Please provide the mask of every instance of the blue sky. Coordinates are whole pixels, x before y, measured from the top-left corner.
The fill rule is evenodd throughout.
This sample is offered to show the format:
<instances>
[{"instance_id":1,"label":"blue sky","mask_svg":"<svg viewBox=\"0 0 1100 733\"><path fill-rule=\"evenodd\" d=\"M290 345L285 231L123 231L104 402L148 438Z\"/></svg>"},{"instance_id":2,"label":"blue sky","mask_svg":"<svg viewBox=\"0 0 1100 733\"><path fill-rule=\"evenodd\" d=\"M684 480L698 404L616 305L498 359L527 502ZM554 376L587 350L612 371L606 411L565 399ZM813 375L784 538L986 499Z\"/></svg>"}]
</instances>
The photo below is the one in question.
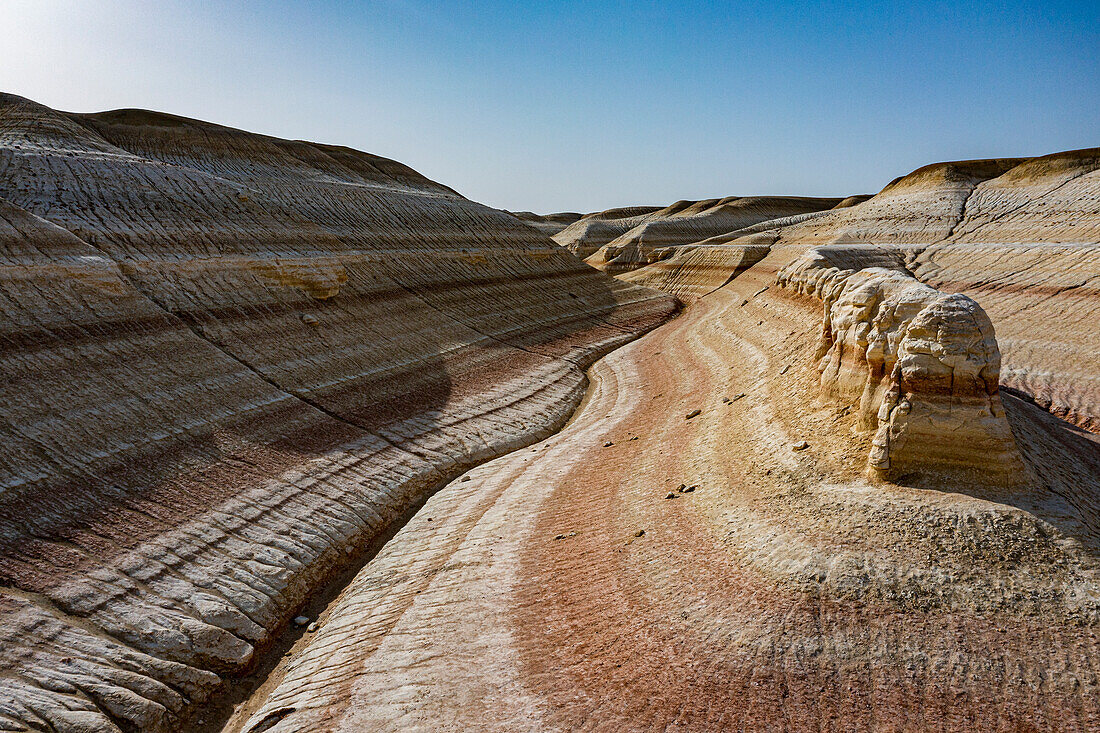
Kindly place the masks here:
<instances>
[{"instance_id":1,"label":"blue sky","mask_svg":"<svg viewBox=\"0 0 1100 733\"><path fill-rule=\"evenodd\" d=\"M395 158L481 202L512 209L589 211L626 204L665 204L677 199L768 193L835 195L877 191L892 178L929 162L965 158L1032 155L1100 145L1100 2L920 3L806 3L432 2L413 0L366 2L183 2L136 0L3 0L0 4L0 87L61 109L80 111L142 106L270 134L340 144Z\"/></svg>"}]
</instances>

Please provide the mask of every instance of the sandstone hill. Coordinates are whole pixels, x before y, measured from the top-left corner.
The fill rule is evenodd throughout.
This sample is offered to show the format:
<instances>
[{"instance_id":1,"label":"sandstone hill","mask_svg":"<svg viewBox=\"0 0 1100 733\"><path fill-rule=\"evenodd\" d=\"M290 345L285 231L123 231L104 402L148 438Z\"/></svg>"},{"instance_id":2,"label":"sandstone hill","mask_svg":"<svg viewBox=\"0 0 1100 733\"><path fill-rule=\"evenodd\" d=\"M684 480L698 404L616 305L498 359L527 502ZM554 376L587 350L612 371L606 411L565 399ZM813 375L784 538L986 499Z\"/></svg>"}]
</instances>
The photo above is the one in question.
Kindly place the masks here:
<instances>
[{"instance_id":1,"label":"sandstone hill","mask_svg":"<svg viewBox=\"0 0 1100 733\"><path fill-rule=\"evenodd\" d=\"M251 665L309 594L362 553L385 528L437 486L474 464L548 435L561 426L581 397L588 363L666 319L676 308L673 298L613 280L593 270L508 214L472 202L396 162L345 148L278 139L139 109L84 115L58 112L20 97L0 96L0 264L3 439L0 443L0 644L0 729L177 731L193 722L192 710Z\"/></svg>"}]
</instances>

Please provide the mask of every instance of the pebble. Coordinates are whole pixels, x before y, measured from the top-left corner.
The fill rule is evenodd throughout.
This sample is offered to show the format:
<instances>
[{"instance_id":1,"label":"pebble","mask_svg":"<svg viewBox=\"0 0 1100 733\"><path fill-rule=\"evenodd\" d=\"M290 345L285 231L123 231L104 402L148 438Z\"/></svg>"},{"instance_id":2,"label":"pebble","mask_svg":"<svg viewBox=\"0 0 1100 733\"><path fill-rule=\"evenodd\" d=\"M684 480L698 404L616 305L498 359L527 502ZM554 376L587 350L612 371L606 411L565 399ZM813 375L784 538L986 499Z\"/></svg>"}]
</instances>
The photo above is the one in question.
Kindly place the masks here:
<instances>
[{"instance_id":1,"label":"pebble","mask_svg":"<svg viewBox=\"0 0 1100 733\"><path fill-rule=\"evenodd\" d=\"M796 451L800 451L809 448L809 443L805 441L801 441L791 445L791 450Z\"/></svg>"},{"instance_id":2,"label":"pebble","mask_svg":"<svg viewBox=\"0 0 1100 733\"><path fill-rule=\"evenodd\" d=\"M641 537L645 535L645 530L643 529L639 529L634 533L634 537Z\"/></svg>"},{"instance_id":3,"label":"pebble","mask_svg":"<svg viewBox=\"0 0 1100 733\"><path fill-rule=\"evenodd\" d=\"M686 419L691 419L701 414L701 410L699 409L695 409L690 412L686 415Z\"/></svg>"},{"instance_id":4,"label":"pebble","mask_svg":"<svg viewBox=\"0 0 1100 733\"><path fill-rule=\"evenodd\" d=\"M309 617L305 616L298 616L293 619L294 624L299 627L308 625L311 621Z\"/></svg>"},{"instance_id":5,"label":"pebble","mask_svg":"<svg viewBox=\"0 0 1100 733\"><path fill-rule=\"evenodd\" d=\"M603 447L609 447L613 446L613 442L612 441L608 441L606 442L605 442Z\"/></svg>"},{"instance_id":6,"label":"pebble","mask_svg":"<svg viewBox=\"0 0 1100 733\"><path fill-rule=\"evenodd\" d=\"M311 622L307 627L307 633L315 633L319 628L319 624L316 622Z\"/></svg>"},{"instance_id":7,"label":"pebble","mask_svg":"<svg viewBox=\"0 0 1100 733\"><path fill-rule=\"evenodd\" d=\"M666 499L673 499L677 498L677 497L676 493L670 492L666 497Z\"/></svg>"},{"instance_id":8,"label":"pebble","mask_svg":"<svg viewBox=\"0 0 1100 733\"><path fill-rule=\"evenodd\" d=\"M471 480L471 477L469 476L464 476L461 480L462 482L466 482Z\"/></svg>"}]
</instances>

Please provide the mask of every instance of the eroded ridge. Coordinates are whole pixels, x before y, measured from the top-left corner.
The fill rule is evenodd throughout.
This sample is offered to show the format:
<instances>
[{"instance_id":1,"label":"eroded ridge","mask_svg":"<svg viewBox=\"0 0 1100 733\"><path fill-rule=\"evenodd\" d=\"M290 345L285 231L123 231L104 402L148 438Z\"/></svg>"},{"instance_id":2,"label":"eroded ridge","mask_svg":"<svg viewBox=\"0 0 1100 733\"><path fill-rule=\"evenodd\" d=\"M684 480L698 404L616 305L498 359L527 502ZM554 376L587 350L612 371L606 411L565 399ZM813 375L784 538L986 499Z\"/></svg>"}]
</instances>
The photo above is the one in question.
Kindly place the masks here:
<instances>
[{"instance_id":1,"label":"eroded ridge","mask_svg":"<svg viewBox=\"0 0 1100 733\"><path fill-rule=\"evenodd\" d=\"M867 464L870 474L887 479L926 474L959 477L982 484L1021 485L1028 478L999 397L1000 356L992 323L979 304L963 294L945 294L900 271L877 267L858 270L836 269L819 251L812 250L782 269L776 278L780 285L823 300L822 328L816 353L822 394L838 400L859 400L859 429L875 432Z\"/></svg>"}]
</instances>

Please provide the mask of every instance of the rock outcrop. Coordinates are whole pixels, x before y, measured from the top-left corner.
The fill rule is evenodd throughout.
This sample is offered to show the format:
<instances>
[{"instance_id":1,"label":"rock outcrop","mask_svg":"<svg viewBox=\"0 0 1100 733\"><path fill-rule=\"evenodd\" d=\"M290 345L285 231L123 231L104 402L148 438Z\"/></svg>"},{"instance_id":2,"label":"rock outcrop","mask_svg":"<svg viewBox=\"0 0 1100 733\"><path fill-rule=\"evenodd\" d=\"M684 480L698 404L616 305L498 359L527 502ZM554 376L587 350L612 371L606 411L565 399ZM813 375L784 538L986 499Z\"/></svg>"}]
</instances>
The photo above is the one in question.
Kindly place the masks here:
<instances>
[{"instance_id":1,"label":"rock outcrop","mask_svg":"<svg viewBox=\"0 0 1100 733\"><path fill-rule=\"evenodd\" d=\"M858 402L859 427L874 434L867 467L882 478L926 479L930 475L942 482L1017 486L1029 480L999 398L1000 355L991 321L978 304L966 295L941 293L905 273L882 268L842 270L829 266L828 260L813 250L778 273L778 284L823 300L823 324L816 355L822 393L841 402Z\"/></svg>"},{"instance_id":2,"label":"rock outcrop","mask_svg":"<svg viewBox=\"0 0 1100 733\"><path fill-rule=\"evenodd\" d=\"M396 162L344 148L272 138L138 109L83 115L58 112L18 97L0 95L0 359L4 408L0 463L0 726L6 729L175 731L185 728L193 708L249 667L312 592L358 557L389 524L441 484L470 466L550 434L560 427L583 395L586 365L671 315L673 298L606 278L508 214L476 204Z\"/></svg>"}]
</instances>

